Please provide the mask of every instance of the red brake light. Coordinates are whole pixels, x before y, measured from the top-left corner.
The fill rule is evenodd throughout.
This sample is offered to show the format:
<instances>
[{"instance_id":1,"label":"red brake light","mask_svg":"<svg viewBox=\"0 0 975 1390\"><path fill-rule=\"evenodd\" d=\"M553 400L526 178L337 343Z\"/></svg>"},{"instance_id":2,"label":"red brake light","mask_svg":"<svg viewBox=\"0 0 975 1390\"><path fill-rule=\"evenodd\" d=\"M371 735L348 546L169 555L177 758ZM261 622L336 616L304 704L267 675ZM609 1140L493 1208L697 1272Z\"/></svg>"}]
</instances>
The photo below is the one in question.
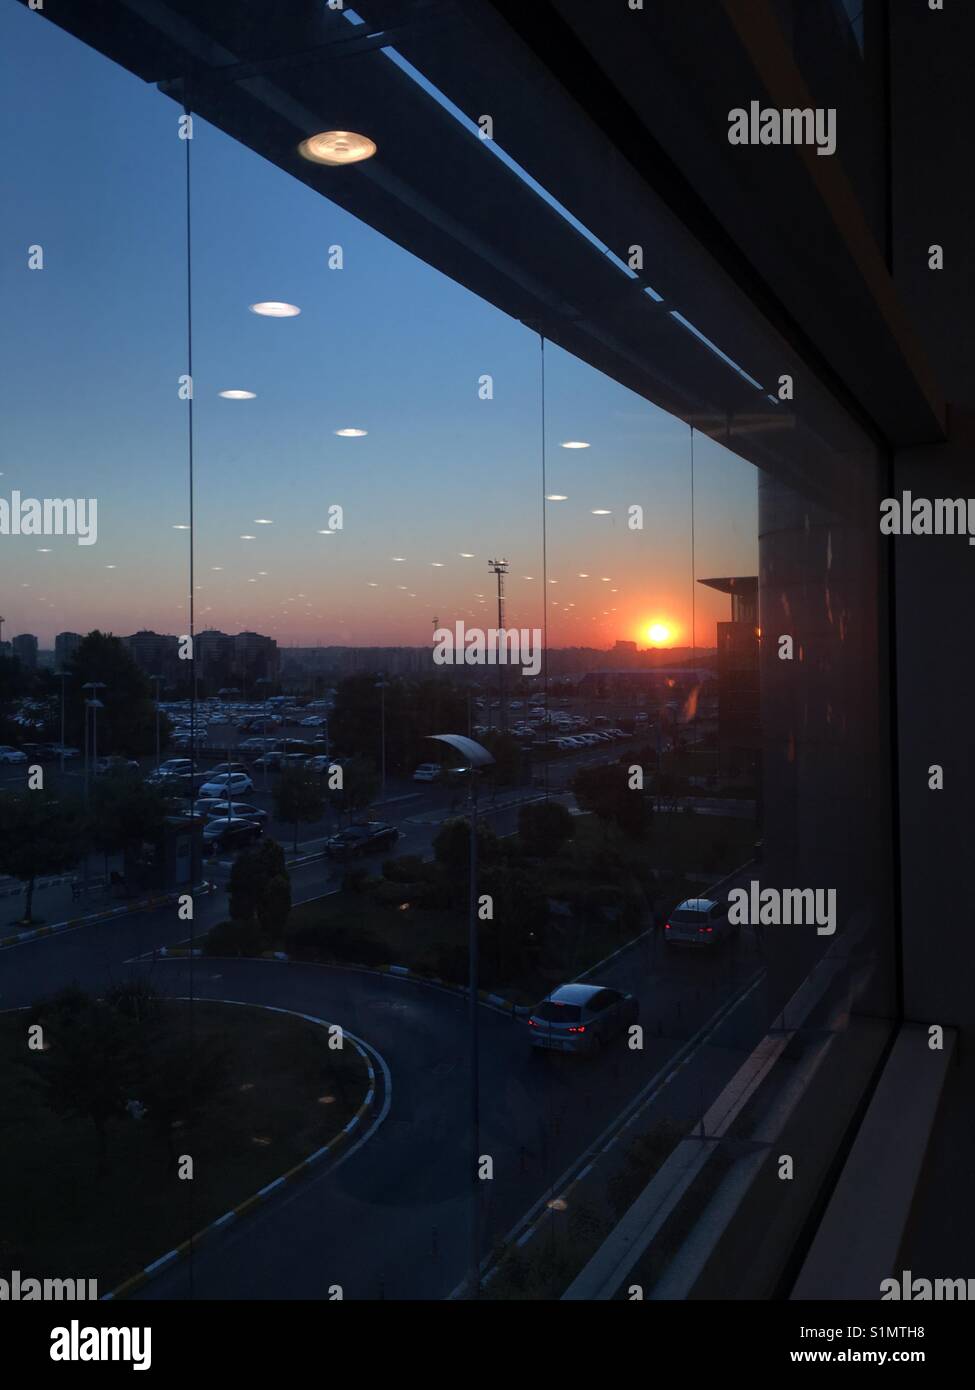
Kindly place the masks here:
<instances>
[{"instance_id":1,"label":"red brake light","mask_svg":"<svg viewBox=\"0 0 975 1390\"><path fill-rule=\"evenodd\" d=\"M668 921L665 925L665 930L669 930L671 929L671 925Z\"/></svg>"},{"instance_id":2,"label":"red brake light","mask_svg":"<svg viewBox=\"0 0 975 1390\"><path fill-rule=\"evenodd\" d=\"M569 1033L580 1034L586 1031L585 1025L581 1025L579 1026L571 1026L567 1029Z\"/></svg>"},{"instance_id":3,"label":"red brake light","mask_svg":"<svg viewBox=\"0 0 975 1390\"><path fill-rule=\"evenodd\" d=\"M534 1019L535 1018L529 1017L528 1022L529 1026L537 1026Z\"/></svg>"}]
</instances>

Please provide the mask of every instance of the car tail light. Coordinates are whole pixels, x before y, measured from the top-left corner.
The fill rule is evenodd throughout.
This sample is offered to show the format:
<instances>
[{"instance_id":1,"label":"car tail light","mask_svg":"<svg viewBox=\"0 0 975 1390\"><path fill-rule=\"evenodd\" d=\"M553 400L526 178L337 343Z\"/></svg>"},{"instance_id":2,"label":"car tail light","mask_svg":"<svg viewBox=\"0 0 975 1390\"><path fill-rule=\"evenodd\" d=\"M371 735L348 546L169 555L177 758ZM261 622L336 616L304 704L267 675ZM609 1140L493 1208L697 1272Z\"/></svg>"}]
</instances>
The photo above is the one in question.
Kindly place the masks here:
<instances>
[{"instance_id":1,"label":"car tail light","mask_svg":"<svg viewBox=\"0 0 975 1390\"><path fill-rule=\"evenodd\" d=\"M665 930L669 930L671 929L671 925L668 921L665 925Z\"/></svg>"},{"instance_id":2,"label":"car tail light","mask_svg":"<svg viewBox=\"0 0 975 1390\"><path fill-rule=\"evenodd\" d=\"M585 1033L586 1029L585 1025L581 1025L577 1026L569 1026L568 1032L574 1034L580 1034Z\"/></svg>"},{"instance_id":3,"label":"car tail light","mask_svg":"<svg viewBox=\"0 0 975 1390\"><path fill-rule=\"evenodd\" d=\"M528 1021L528 1025L532 1027L537 1026L535 1022L534 1018L529 1017Z\"/></svg>"}]
</instances>

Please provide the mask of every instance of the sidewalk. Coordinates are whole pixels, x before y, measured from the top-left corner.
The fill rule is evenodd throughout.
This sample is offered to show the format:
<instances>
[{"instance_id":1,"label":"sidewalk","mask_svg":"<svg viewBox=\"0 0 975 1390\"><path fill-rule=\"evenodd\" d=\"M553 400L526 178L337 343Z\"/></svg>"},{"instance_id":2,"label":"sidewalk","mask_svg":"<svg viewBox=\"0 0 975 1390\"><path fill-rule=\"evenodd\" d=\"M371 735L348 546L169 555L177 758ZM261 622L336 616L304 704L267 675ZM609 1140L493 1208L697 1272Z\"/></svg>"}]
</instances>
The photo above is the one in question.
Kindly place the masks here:
<instances>
[{"instance_id":1,"label":"sidewalk","mask_svg":"<svg viewBox=\"0 0 975 1390\"><path fill-rule=\"evenodd\" d=\"M73 895L71 878L50 882L45 889L36 888L33 909L33 924L28 927L19 925L18 913L23 911L23 895L7 897L7 914L0 913L0 948L16 945L93 921L154 909L175 901L186 888L152 895L143 894L125 898L105 887L77 898ZM195 896L212 891L215 885L206 882L193 890Z\"/></svg>"}]
</instances>

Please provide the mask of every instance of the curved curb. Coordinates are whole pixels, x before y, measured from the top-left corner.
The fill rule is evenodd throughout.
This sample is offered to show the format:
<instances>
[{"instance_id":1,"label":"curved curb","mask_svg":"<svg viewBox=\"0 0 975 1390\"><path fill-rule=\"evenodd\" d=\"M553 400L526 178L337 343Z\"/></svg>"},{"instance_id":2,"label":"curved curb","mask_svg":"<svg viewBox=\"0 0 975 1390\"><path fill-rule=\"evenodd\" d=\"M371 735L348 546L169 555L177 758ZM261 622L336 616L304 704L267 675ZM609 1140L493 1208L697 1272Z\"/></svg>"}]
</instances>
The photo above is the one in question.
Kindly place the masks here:
<instances>
[{"instance_id":1,"label":"curved curb","mask_svg":"<svg viewBox=\"0 0 975 1390\"><path fill-rule=\"evenodd\" d=\"M418 973L408 967L391 965L371 966L346 961L308 960L293 958L283 952L271 952L258 956L208 956L202 949L178 946L157 948L142 956L132 958L133 961L153 961L169 959L201 958L211 961L274 963L353 971L374 975L407 979L413 982L467 999L469 992L467 987L452 984L439 978ZM512 1018L524 1018L530 1013L533 1006L517 1004L499 995L479 989L478 998L484 1006Z\"/></svg>"},{"instance_id":2,"label":"curved curb","mask_svg":"<svg viewBox=\"0 0 975 1390\"><path fill-rule=\"evenodd\" d=\"M26 930L0 939L0 950L27 943L68 930L85 926L142 911L149 911L174 904L186 893L191 893L195 896L204 896L214 891L217 884L207 881L200 886L172 892L161 896L123 905L59 923Z\"/></svg>"},{"instance_id":3,"label":"curved curb","mask_svg":"<svg viewBox=\"0 0 975 1390\"><path fill-rule=\"evenodd\" d=\"M100 1301L114 1301L124 1298L146 1285L155 1275L191 1253L209 1235L232 1224L242 1216L258 1207L275 1192L302 1176L327 1156L333 1157L348 1146L355 1132L365 1121L375 1104L377 1091L375 1070L372 1059L373 1052L384 1075L384 1107L371 1129L359 1136L356 1147L366 1141L385 1118L390 1106L391 1080L388 1066L382 1056L359 1038L343 1029L343 1037L349 1039L367 1064L368 1086L365 1098L352 1118L329 1142L177 1246L101 1297ZM329 1021L299 1011L236 1000L207 1000L206 1002L260 1009L299 1018L322 1027L332 1027ZM188 1002L184 996L174 1002Z\"/></svg>"}]
</instances>

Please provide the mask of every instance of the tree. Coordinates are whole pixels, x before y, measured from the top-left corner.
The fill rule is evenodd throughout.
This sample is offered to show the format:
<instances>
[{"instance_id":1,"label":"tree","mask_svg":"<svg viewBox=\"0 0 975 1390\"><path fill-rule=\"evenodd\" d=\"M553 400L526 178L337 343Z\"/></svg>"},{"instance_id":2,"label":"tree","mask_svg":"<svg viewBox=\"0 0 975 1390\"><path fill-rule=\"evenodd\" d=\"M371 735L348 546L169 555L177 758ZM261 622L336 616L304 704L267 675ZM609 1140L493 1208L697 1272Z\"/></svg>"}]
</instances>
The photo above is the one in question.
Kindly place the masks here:
<instances>
[{"instance_id":1,"label":"tree","mask_svg":"<svg viewBox=\"0 0 975 1390\"><path fill-rule=\"evenodd\" d=\"M310 824L321 820L325 812L326 800L321 777L300 768L288 767L282 772L274 791L274 804L277 818L292 825L293 831L293 850L297 852L298 824Z\"/></svg>"},{"instance_id":2,"label":"tree","mask_svg":"<svg viewBox=\"0 0 975 1390\"><path fill-rule=\"evenodd\" d=\"M518 832L526 852L530 855L541 858L552 858L574 834L574 822L569 810L561 803L553 800L525 804L519 811Z\"/></svg>"},{"instance_id":3,"label":"tree","mask_svg":"<svg viewBox=\"0 0 975 1390\"><path fill-rule=\"evenodd\" d=\"M236 932L236 940L257 947L262 939L278 940L283 937L291 905L291 888L282 847L270 839L238 856L232 869L228 889L231 921L239 926L253 926L254 937L250 941L246 933Z\"/></svg>"},{"instance_id":4,"label":"tree","mask_svg":"<svg viewBox=\"0 0 975 1390\"><path fill-rule=\"evenodd\" d=\"M545 895L534 880L523 868L505 863L498 863L487 868L478 887L479 893L488 894L492 900L492 918L481 924L487 960L493 960L496 983L509 979L523 971L542 945L548 909Z\"/></svg>"},{"instance_id":5,"label":"tree","mask_svg":"<svg viewBox=\"0 0 975 1390\"><path fill-rule=\"evenodd\" d=\"M483 745L492 755L495 762L486 769L497 785L509 785L518 781L522 766L522 754L518 742L512 735L498 731L489 731L482 740Z\"/></svg>"},{"instance_id":6,"label":"tree","mask_svg":"<svg viewBox=\"0 0 975 1390\"><path fill-rule=\"evenodd\" d=\"M125 1018L103 1002L93 1000L75 1012L54 1011L49 1018L41 1013L50 1050L45 1054L43 1074L52 1107L61 1113L74 1114L92 1121L97 1141L97 1177L107 1172L107 1133L109 1121L123 1114L133 1073L133 1059L130 1034Z\"/></svg>"},{"instance_id":7,"label":"tree","mask_svg":"<svg viewBox=\"0 0 975 1390\"><path fill-rule=\"evenodd\" d=\"M651 805L643 789L630 788L628 768L620 763L579 769L571 783L571 789L581 810L594 814L606 824L616 824L629 838L638 838L647 828L651 814Z\"/></svg>"},{"instance_id":8,"label":"tree","mask_svg":"<svg viewBox=\"0 0 975 1390\"><path fill-rule=\"evenodd\" d=\"M76 865L83 850L85 829L82 809L78 803L48 791L6 792L0 799L0 871L26 883L25 923L31 922L34 887L37 876L65 872Z\"/></svg>"},{"instance_id":9,"label":"tree","mask_svg":"<svg viewBox=\"0 0 975 1390\"><path fill-rule=\"evenodd\" d=\"M143 782L139 773L132 769L118 769L100 776L93 785L89 831L91 846L107 857L111 853L124 850L128 845L145 841L154 842L163 834L166 817L176 809L173 799L164 786Z\"/></svg>"},{"instance_id":10,"label":"tree","mask_svg":"<svg viewBox=\"0 0 975 1390\"><path fill-rule=\"evenodd\" d=\"M467 819L450 819L445 822L435 837L432 846L436 862L450 874L465 877L468 873L470 849L470 825ZM479 865L483 867L491 863L498 857L499 849L497 836L490 826L481 819L478 823L477 845Z\"/></svg>"},{"instance_id":11,"label":"tree","mask_svg":"<svg viewBox=\"0 0 975 1390\"><path fill-rule=\"evenodd\" d=\"M357 756L351 758L341 766L341 786L327 786L326 797L337 813L350 815L365 808L374 798L379 788L379 779L374 763L366 758ZM327 782L331 783L333 774L327 774Z\"/></svg>"},{"instance_id":12,"label":"tree","mask_svg":"<svg viewBox=\"0 0 975 1390\"><path fill-rule=\"evenodd\" d=\"M68 663L66 718L68 742L80 747L84 737L85 699L95 693L104 707L97 711L97 732L99 753L149 754L155 749L156 710L149 679L132 658L120 638L94 630L84 637ZM92 692L84 691L84 684L98 682L105 688ZM163 716L160 725L161 736L168 737L168 723Z\"/></svg>"}]
</instances>

